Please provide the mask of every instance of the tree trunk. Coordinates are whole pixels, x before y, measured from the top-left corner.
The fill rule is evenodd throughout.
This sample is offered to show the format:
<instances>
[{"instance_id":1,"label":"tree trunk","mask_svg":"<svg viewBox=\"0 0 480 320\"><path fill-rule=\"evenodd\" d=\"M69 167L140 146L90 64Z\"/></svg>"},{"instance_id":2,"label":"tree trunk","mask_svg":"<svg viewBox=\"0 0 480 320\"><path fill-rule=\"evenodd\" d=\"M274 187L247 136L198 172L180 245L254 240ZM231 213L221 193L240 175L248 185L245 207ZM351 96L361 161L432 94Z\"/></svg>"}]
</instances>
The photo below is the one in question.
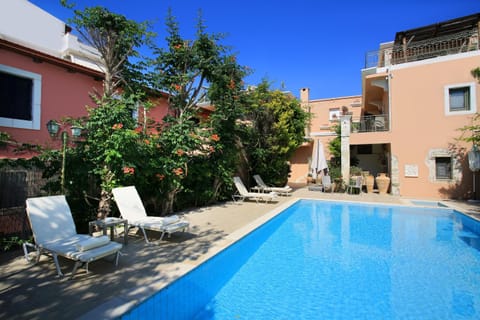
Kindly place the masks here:
<instances>
[{"instance_id":1,"label":"tree trunk","mask_svg":"<svg viewBox=\"0 0 480 320\"><path fill-rule=\"evenodd\" d=\"M213 188L214 192L212 197L211 198L208 203L210 204L215 203L218 199L218 195L220 188L223 184L221 180L217 177L215 177L213 184Z\"/></svg>"},{"instance_id":2,"label":"tree trunk","mask_svg":"<svg viewBox=\"0 0 480 320\"><path fill-rule=\"evenodd\" d=\"M173 206L176 196L176 195L180 190L178 187L167 193L167 199L165 200L162 212L164 214L169 214L173 213Z\"/></svg>"},{"instance_id":3,"label":"tree trunk","mask_svg":"<svg viewBox=\"0 0 480 320\"><path fill-rule=\"evenodd\" d=\"M111 206L111 201L112 197L111 193L105 190L102 190L98 208L97 217L99 219L104 219L108 216L110 215L111 209L110 204Z\"/></svg>"}]
</instances>

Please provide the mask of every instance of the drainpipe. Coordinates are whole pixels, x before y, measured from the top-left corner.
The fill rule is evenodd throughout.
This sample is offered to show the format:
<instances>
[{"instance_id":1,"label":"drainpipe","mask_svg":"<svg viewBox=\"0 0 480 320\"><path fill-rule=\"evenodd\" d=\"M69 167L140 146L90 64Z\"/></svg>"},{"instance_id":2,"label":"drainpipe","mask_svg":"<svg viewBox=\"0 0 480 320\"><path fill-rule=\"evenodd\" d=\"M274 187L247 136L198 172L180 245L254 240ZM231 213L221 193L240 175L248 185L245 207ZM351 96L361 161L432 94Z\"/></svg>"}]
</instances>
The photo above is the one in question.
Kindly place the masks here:
<instances>
[{"instance_id":1,"label":"drainpipe","mask_svg":"<svg viewBox=\"0 0 480 320\"><path fill-rule=\"evenodd\" d=\"M351 115L340 115L341 131L341 171L344 183L348 183L350 176L350 141L351 119Z\"/></svg>"}]
</instances>

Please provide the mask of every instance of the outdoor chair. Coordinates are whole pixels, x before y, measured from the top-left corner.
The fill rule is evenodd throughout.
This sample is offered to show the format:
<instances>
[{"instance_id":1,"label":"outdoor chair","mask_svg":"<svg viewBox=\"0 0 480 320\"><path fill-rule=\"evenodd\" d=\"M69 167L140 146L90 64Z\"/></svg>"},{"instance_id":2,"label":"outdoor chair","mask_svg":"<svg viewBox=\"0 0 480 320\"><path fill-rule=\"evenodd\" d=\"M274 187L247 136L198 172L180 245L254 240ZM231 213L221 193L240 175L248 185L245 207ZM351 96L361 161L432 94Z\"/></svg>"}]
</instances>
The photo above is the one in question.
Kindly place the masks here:
<instances>
[{"instance_id":1,"label":"outdoor chair","mask_svg":"<svg viewBox=\"0 0 480 320\"><path fill-rule=\"evenodd\" d=\"M112 241L106 236L95 237L83 234L77 234L75 225L70 208L64 195L51 196L32 198L26 199L26 210L28 218L30 222L35 244L27 243L23 243L24 256L27 261L36 263L39 261L41 254L52 255L58 276L63 276L58 259L58 255L75 261L75 263L70 278L73 278L78 268L84 264L88 274L88 264L93 261L109 256L115 255L115 265L118 265L118 260L122 244ZM33 260L28 249L33 247L36 251L36 256Z\"/></svg>"},{"instance_id":2,"label":"outdoor chair","mask_svg":"<svg viewBox=\"0 0 480 320\"><path fill-rule=\"evenodd\" d=\"M115 201L120 212L121 217L128 220L128 229L136 227L140 229L144 236L146 243L150 243L145 230L160 232L161 234L159 241L161 241L166 233L170 237L172 233L180 231L186 231L189 226L189 222L179 215L174 215L166 217L148 216L142 201L135 187L136 186L128 186L115 188L112 191Z\"/></svg>"},{"instance_id":3,"label":"outdoor chair","mask_svg":"<svg viewBox=\"0 0 480 320\"><path fill-rule=\"evenodd\" d=\"M385 117L383 116L375 116L374 125L375 132L376 131L384 131L385 129Z\"/></svg>"},{"instance_id":4,"label":"outdoor chair","mask_svg":"<svg viewBox=\"0 0 480 320\"><path fill-rule=\"evenodd\" d=\"M257 201L262 200L266 202L271 201L277 198L278 194L275 192L249 192L242 181L240 177L237 176L233 178L233 180L235 185L238 193L237 193L232 196L234 201L237 199L243 200L248 199L253 199Z\"/></svg>"},{"instance_id":5,"label":"outdoor chair","mask_svg":"<svg viewBox=\"0 0 480 320\"><path fill-rule=\"evenodd\" d=\"M350 179L350 183L347 185L346 190L347 193L352 194L357 191L359 195L362 191L363 180L362 176L355 176L357 177L353 177Z\"/></svg>"},{"instance_id":6,"label":"outdoor chair","mask_svg":"<svg viewBox=\"0 0 480 320\"><path fill-rule=\"evenodd\" d=\"M289 186L287 185L283 187L279 187L269 186L264 182L260 175L253 175L254 180L255 180L257 185L256 187L259 191L264 192L275 192L279 194L280 195L290 195L290 194L293 189Z\"/></svg>"}]
</instances>

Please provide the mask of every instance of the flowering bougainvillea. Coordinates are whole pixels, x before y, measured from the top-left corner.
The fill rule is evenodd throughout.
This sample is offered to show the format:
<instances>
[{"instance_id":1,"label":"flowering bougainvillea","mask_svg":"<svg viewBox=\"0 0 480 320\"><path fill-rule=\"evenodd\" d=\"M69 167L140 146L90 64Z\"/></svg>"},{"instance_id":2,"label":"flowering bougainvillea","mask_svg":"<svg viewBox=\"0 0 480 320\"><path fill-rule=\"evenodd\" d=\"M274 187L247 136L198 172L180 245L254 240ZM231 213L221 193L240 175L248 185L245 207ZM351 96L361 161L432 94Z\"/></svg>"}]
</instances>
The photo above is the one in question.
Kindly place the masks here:
<instances>
[{"instance_id":1,"label":"flowering bougainvillea","mask_svg":"<svg viewBox=\"0 0 480 320\"><path fill-rule=\"evenodd\" d=\"M135 173L135 169L132 167L124 167L123 169L123 173L129 175L133 175Z\"/></svg>"},{"instance_id":2,"label":"flowering bougainvillea","mask_svg":"<svg viewBox=\"0 0 480 320\"><path fill-rule=\"evenodd\" d=\"M177 168L173 170L174 174L178 176L182 175L184 173L182 168Z\"/></svg>"},{"instance_id":3,"label":"flowering bougainvillea","mask_svg":"<svg viewBox=\"0 0 480 320\"><path fill-rule=\"evenodd\" d=\"M150 67L141 83L146 85L133 94L129 93L115 98L101 97L89 111L89 120L85 127L87 134L79 148L83 153L82 157L88 160L89 168L101 184L102 196L108 197L108 193L112 188L122 185L135 185L142 196L161 208L162 214L169 214L176 208L203 204L229 197L231 177L235 171L238 159L235 122L242 114L240 103L242 99L244 68L237 64L236 56L229 53L230 48L221 44L222 35L208 34L200 19L194 40L183 39L173 16L169 15L167 22L167 45L152 49L154 58L144 63ZM168 93L169 112L165 118L152 121L145 112L140 120L132 118L132 111L137 110L139 101L146 102L145 96L155 91ZM201 116L200 102L210 101L215 110ZM140 90L149 87L148 94L143 95ZM128 82L124 89L128 91L131 86Z\"/></svg>"}]
</instances>

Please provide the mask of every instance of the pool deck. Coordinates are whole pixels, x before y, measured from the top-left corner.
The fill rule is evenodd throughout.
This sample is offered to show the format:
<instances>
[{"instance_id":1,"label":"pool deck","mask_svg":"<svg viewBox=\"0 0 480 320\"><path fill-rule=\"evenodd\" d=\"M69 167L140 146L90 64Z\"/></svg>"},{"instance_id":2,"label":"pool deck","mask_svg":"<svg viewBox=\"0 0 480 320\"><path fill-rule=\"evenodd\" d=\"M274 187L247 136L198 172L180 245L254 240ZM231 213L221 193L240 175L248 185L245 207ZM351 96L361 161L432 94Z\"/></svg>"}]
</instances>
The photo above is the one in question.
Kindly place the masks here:
<instances>
[{"instance_id":1,"label":"pool deck","mask_svg":"<svg viewBox=\"0 0 480 320\"><path fill-rule=\"evenodd\" d=\"M0 319L106 319L118 317L131 307L190 270L261 224L300 198L412 205L409 199L389 195L369 194L353 195L312 191L305 187L296 189L290 197L279 197L279 202L269 203L257 203L253 201L237 202L229 202L188 211L184 214L191 224L188 232L175 234L170 238L147 245L142 237L133 230L128 244L123 248L118 267L107 261L100 260L90 264L88 273L83 269L79 270L74 279L70 280L68 276L73 265L69 260L60 259L62 270L68 277L57 278L53 260L43 255L37 265L28 264L19 250L0 254ZM480 202L456 201L443 201L444 204L478 218L480 217ZM152 233L152 239L159 235ZM121 236L115 240L122 242Z\"/></svg>"}]
</instances>

